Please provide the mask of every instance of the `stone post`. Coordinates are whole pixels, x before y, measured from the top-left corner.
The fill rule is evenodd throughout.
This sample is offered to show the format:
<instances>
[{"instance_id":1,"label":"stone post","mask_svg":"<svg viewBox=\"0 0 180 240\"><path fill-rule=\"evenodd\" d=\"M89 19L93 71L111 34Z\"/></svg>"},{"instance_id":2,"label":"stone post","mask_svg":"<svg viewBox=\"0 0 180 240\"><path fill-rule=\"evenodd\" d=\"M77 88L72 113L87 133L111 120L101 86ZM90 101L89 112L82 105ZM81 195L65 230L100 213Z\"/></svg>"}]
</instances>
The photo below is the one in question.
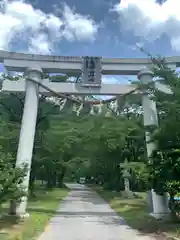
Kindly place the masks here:
<instances>
[{"instance_id":1,"label":"stone post","mask_svg":"<svg viewBox=\"0 0 180 240\"><path fill-rule=\"evenodd\" d=\"M125 190L123 194L125 195L123 196L129 198L133 197L133 193L130 189L129 177L130 178L131 177L130 173L126 170L123 171L124 184Z\"/></svg>"},{"instance_id":2,"label":"stone post","mask_svg":"<svg viewBox=\"0 0 180 240\"><path fill-rule=\"evenodd\" d=\"M26 93L23 113L20 133L18 149L17 154L16 166L19 167L24 166L22 165L27 164L28 170L26 177L24 179L23 185L26 191L27 192L28 192L29 184L30 173L31 169L32 155L33 150L35 133L37 116L38 111L39 91L39 87L37 84L27 80L26 85ZM29 77L37 81L41 81L42 77L42 71L40 68L34 67L36 68L28 68L25 74ZM28 215L26 212L27 201L27 197L23 197L18 205L16 205L15 214L18 216L23 216L21 217Z\"/></svg>"},{"instance_id":3,"label":"stone post","mask_svg":"<svg viewBox=\"0 0 180 240\"><path fill-rule=\"evenodd\" d=\"M129 178L125 177L124 179L125 191L129 192L130 190Z\"/></svg>"},{"instance_id":4,"label":"stone post","mask_svg":"<svg viewBox=\"0 0 180 240\"><path fill-rule=\"evenodd\" d=\"M156 194L152 189L149 198L151 203L152 200L152 206L150 206L151 213L150 214L156 218L159 219L166 217L167 217L168 213L169 213L167 197L167 194L161 195ZM150 126L158 126L158 120L156 107L156 103L152 100L150 98L147 92L145 91L142 96L142 103L144 114L143 116L144 120L144 125L145 127ZM146 84L150 83L153 81L152 76L153 78L153 73L150 69L144 68L139 72L138 77L138 79L142 82L140 83ZM147 155L149 159L152 153L154 149L155 151L156 146L154 142L148 142L151 138L150 132L146 130L145 137L146 139Z\"/></svg>"}]
</instances>

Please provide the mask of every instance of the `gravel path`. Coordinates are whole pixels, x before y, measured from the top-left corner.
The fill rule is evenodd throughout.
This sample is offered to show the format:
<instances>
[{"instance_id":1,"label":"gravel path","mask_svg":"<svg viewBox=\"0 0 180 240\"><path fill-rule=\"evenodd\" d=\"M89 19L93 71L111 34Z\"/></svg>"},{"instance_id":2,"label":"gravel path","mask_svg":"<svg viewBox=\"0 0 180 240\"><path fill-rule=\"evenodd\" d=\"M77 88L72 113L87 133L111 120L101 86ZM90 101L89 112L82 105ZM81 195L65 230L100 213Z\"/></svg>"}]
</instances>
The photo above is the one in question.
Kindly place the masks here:
<instances>
[{"instance_id":1,"label":"gravel path","mask_svg":"<svg viewBox=\"0 0 180 240\"><path fill-rule=\"evenodd\" d=\"M62 201L55 217L53 217L49 224L46 228L44 232L37 240L153 240L155 239L149 236L145 236L134 230L128 227L122 219L116 215L115 211L111 209L109 205L95 193L85 186L77 184L68 184L68 186L71 190L66 198Z\"/></svg>"}]
</instances>

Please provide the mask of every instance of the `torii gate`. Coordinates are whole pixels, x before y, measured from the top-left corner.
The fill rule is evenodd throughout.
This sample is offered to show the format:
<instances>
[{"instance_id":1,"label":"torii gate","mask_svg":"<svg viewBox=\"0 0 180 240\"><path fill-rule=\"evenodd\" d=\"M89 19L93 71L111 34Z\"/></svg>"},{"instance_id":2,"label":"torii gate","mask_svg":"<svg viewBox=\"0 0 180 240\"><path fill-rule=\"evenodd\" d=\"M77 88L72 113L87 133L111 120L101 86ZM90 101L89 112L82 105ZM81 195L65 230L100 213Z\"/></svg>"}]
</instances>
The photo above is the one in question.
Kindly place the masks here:
<instances>
[{"instance_id":1,"label":"torii gate","mask_svg":"<svg viewBox=\"0 0 180 240\"><path fill-rule=\"evenodd\" d=\"M34 140L38 106L39 93L49 95L48 89L58 93L78 95L112 95L117 96L131 92L137 88L137 85L123 84L101 84L101 74L128 75L137 75L140 81L145 84L152 82L153 73L150 69L152 62L148 59L116 59L93 57L71 57L49 56L26 54L12 52L0 51L0 62L4 63L5 68L9 71L24 72L26 81L19 80L17 81L13 81L5 80L2 85L2 92L26 92L19 142L17 156L16 166L22 166L22 164L28 164L28 172L23 183L28 192L31 165ZM144 112L144 126L154 125L158 125L156 106L155 102L149 99L147 93L141 91L142 97L142 104ZM83 73L83 83L63 83L51 82L47 79L42 79L42 73L71 73L75 75ZM168 208L166 203L163 203L164 198L152 191L153 208L152 211L154 216L158 218L168 213ZM17 215L22 216L26 215L27 197L23 197L16 210ZM166 59L168 67L175 69L180 63L180 57L170 57ZM147 155L150 156L155 147L153 143L148 143L150 136L148 132L146 134ZM159 87L168 93L171 91L163 85Z\"/></svg>"}]
</instances>

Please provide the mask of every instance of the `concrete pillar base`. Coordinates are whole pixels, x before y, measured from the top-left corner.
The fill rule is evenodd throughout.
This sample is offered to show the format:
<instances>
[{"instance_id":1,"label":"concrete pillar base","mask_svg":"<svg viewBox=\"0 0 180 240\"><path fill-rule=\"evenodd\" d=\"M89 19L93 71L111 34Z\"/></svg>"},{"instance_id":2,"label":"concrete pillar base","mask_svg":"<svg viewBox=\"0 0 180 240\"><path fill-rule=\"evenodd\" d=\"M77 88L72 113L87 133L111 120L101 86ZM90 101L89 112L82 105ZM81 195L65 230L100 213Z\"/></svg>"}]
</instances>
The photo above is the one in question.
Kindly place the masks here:
<instances>
[{"instance_id":1,"label":"concrete pillar base","mask_svg":"<svg viewBox=\"0 0 180 240\"><path fill-rule=\"evenodd\" d=\"M18 217L21 219L25 219L30 217L30 215L27 211L26 213L19 214Z\"/></svg>"},{"instance_id":2,"label":"concrete pillar base","mask_svg":"<svg viewBox=\"0 0 180 240\"><path fill-rule=\"evenodd\" d=\"M171 219L171 215L170 212L166 212L168 213L150 213L150 216L158 220L170 220Z\"/></svg>"},{"instance_id":3,"label":"concrete pillar base","mask_svg":"<svg viewBox=\"0 0 180 240\"><path fill-rule=\"evenodd\" d=\"M157 194L154 190L150 191L152 192L153 208L153 212L150 215L157 219L165 219L163 220L169 219L170 215L170 211L168 207L168 197L167 193L165 193L162 195Z\"/></svg>"}]
</instances>

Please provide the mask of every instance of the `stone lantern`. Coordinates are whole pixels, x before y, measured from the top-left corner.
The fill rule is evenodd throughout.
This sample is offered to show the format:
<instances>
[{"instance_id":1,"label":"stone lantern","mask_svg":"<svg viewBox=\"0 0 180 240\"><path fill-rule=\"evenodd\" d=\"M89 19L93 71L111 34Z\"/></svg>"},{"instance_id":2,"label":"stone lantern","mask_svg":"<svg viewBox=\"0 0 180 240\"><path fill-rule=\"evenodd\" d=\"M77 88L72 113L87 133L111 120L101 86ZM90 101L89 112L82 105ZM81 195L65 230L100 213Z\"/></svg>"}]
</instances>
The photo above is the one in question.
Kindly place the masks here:
<instances>
[{"instance_id":1,"label":"stone lantern","mask_svg":"<svg viewBox=\"0 0 180 240\"><path fill-rule=\"evenodd\" d=\"M123 193L124 196L129 198L133 197L133 193L130 189L130 184L129 180L131 176L129 172L125 169L124 171L123 169L123 173L124 185L125 189Z\"/></svg>"}]
</instances>

